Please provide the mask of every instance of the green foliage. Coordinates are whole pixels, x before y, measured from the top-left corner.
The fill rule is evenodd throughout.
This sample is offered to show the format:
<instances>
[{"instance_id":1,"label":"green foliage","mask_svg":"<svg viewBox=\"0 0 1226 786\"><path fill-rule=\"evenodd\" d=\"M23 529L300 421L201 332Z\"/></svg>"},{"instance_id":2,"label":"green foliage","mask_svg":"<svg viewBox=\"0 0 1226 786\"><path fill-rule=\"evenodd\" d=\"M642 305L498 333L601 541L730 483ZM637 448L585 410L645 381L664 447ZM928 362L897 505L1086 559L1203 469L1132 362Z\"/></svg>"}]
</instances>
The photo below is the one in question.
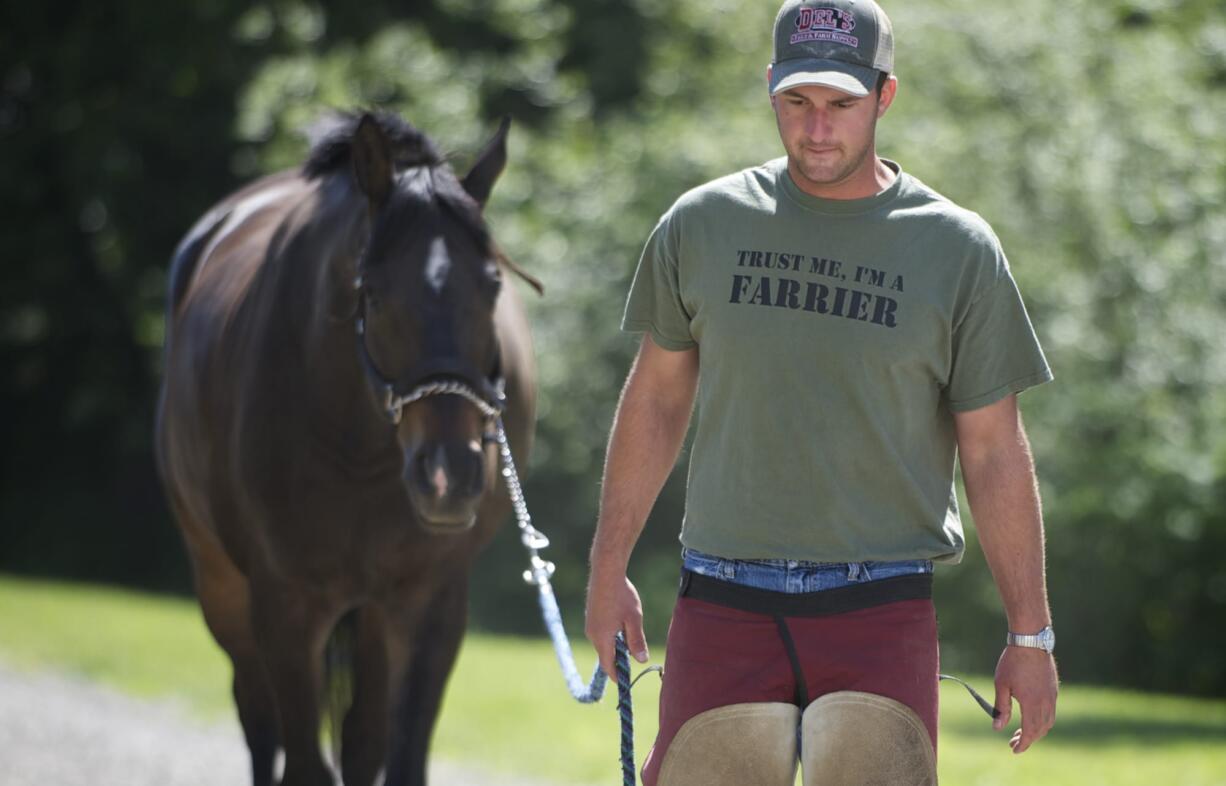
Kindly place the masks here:
<instances>
[{"instance_id":1,"label":"green foliage","mask_svg":"<svg viewBox=\"0 0 1226 786\"><path fill-rule=\"evenodd\" d=\"M459 170L505 112L514 116L509 166L489 205L495 236L513 258L546 282L546 297L529 295L541 375L540 423L527 493L536 523L550 535L563 611L577 630L607 426L636 341L616 331L624 296L642 243L661 212L683 191L720 174L781 154L763 84L775 5L724 0L438 0L420 4L200 3L173 12L131 1L57 18L32 10L0 26L3 56L0 171L13 186L0 196L13 264L0 271L0 355L3 359L4 469L0 495L0 566L184 586L181 550L155 495L148 445L158 350L163 266L177 238L206 206L246 176L298 163L305 148L298 130L327 109L380 104L400 111L453 151ZM1049 535L1049 577L1064 675L1074 678L1226 696L1226 630L1226 518L1226 213L1226 29L1217 0L999 3L935 0L890 6L898 41L899 98L879 128L879 149L933 187L987 217L1002 238L1058 381L1022 397L1044 493ZM973 535L965 565L940 573L938 588L945 661L960 668L986 669L999 650L1004 618ZM644 596L653 645L661 645L674 585L684 478L678 472L662 494L631 569ZM525 557L509 531L484 555L476 579L474 619L489 630L538 631L533 593L518 581Z\"/></svg>"},{"instance_id":2,"label":"green foliage","mask_svg":"<svg viewBox=\"0 0 1226 786\"><path fill-rule=\"evenodd\" d=\"M216 45L228 41L228 22L239 2L197 3L188 8L133 0L127 3L65 6L6 4L0 14L0 194L5 263L0 269L0 391L2 462L0 473L0 550L5 565L99 577L122 565L152 585L180 584L185 567L174 532L166 528L149 448L157 361L162 339L160 316L165 264L177 240L207 202L232 184L223 166L197 155L228 137L230 96L259 54L248 47Z\"/></svg>"}]
</instances>

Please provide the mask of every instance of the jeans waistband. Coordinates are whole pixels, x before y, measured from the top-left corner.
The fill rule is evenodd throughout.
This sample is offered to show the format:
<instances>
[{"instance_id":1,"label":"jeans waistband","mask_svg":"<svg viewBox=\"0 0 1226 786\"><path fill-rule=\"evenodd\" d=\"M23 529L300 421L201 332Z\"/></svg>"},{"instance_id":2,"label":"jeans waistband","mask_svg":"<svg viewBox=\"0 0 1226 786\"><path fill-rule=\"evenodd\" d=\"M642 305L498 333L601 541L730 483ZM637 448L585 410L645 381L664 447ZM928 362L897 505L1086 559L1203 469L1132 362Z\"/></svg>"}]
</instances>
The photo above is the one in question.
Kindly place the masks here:
<instances>
[{"instance_id":1,"label":"jeans waistband","mask_svg":"<svg viewBox=\"0 0 1226 786\"><path fill-rule=\"evenodd\" d=\"M933 572L932 560L874 561L834 563L776 559L733 559L720 557L686 548L682 551L683 568L696 574L731 583L775 592L792 593L818 592L903 576L925 575Z\"/></svg>"}]
</instances>

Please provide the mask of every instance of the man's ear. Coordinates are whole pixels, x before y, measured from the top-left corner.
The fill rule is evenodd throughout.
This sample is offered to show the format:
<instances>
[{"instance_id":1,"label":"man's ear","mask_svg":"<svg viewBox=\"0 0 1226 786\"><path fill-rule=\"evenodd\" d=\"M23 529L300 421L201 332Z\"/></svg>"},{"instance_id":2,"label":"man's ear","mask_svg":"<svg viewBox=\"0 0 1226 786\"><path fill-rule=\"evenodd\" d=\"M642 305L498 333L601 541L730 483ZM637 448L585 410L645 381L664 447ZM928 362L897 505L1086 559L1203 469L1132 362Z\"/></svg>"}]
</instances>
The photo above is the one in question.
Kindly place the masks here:
<instances>
[{"instance_id":1,"label":"man's ear","mask_svg":"<svg viewBox=\"0 0 1226 786\"><path fill-rule=\"evenodd\" d=\"M879 118L883 117L895 98L897 89L898 80L895 75L890 75L882 86L878 100L877 117Z\"/></svg>"},{"instance_id":2,"label":"man's ear","mask_svg":"<svg viewBox=\"0 0 1226 786\"><path fill-rule=\"evenodd\" d=\"M773 68L773 64L768 64L766 71L766 80L768 88L768 96L773 109L776 104L776 97L770 93L770 88L771 76Z\"/></svg>"}]
</instances>

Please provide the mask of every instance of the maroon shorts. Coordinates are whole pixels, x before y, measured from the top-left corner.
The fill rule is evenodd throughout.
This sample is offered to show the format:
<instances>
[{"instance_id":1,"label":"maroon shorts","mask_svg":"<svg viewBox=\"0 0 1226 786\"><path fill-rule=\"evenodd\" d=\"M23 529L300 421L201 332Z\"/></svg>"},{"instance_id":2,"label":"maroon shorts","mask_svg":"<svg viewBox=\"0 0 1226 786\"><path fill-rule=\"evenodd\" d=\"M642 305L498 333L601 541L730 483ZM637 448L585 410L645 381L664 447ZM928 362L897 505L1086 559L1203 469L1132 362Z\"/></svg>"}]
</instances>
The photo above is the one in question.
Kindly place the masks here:
<instances>
[{"instance_id":1,"label":"maroon shorts","mask_svg":"<svg viewBox=\"0 0 1226 786\"><path fill-rule=\"evenodd\" d=\"M655 786L666 750L683 723L704 711L731 704L765 702L808 703L827 693L846 690L868 692L892 698L912 708L923 721L936 749L938 702L938 651L935 613L931 598L902 600L846 612L814 617L776 617L681 596L676 603L668 635L665 670L660 700L658 736L642 767L643 786ZM803 682L799 680L785 638L790 636Z\"/></svg>"}]
</instances>

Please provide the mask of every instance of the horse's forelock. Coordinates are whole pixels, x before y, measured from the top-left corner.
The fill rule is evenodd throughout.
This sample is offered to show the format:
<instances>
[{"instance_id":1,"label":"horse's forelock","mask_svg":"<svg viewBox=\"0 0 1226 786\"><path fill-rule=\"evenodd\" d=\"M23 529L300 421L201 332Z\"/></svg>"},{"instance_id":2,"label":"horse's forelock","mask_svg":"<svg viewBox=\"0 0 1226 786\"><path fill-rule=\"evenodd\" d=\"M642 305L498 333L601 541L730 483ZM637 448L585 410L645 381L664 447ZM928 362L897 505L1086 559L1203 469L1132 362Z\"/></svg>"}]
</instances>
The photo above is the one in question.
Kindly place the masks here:
<instances>
[{"instance_id":1,"label":"horse's forelock","mask_svg":"<svg viewBox=\"0 0 1226 786\"><path fill-rule=\"evenodd\" d=\"M446 216L454 220L474 241L478 247L493 251L491 234L478 204L464 190L462 185L448 166L425 167L398 178L392 194L383 209L371 242L377 244L394 241L395 237L405 232L417 232L421 220L436 221Z\"/></svg>"}]
</instances>

